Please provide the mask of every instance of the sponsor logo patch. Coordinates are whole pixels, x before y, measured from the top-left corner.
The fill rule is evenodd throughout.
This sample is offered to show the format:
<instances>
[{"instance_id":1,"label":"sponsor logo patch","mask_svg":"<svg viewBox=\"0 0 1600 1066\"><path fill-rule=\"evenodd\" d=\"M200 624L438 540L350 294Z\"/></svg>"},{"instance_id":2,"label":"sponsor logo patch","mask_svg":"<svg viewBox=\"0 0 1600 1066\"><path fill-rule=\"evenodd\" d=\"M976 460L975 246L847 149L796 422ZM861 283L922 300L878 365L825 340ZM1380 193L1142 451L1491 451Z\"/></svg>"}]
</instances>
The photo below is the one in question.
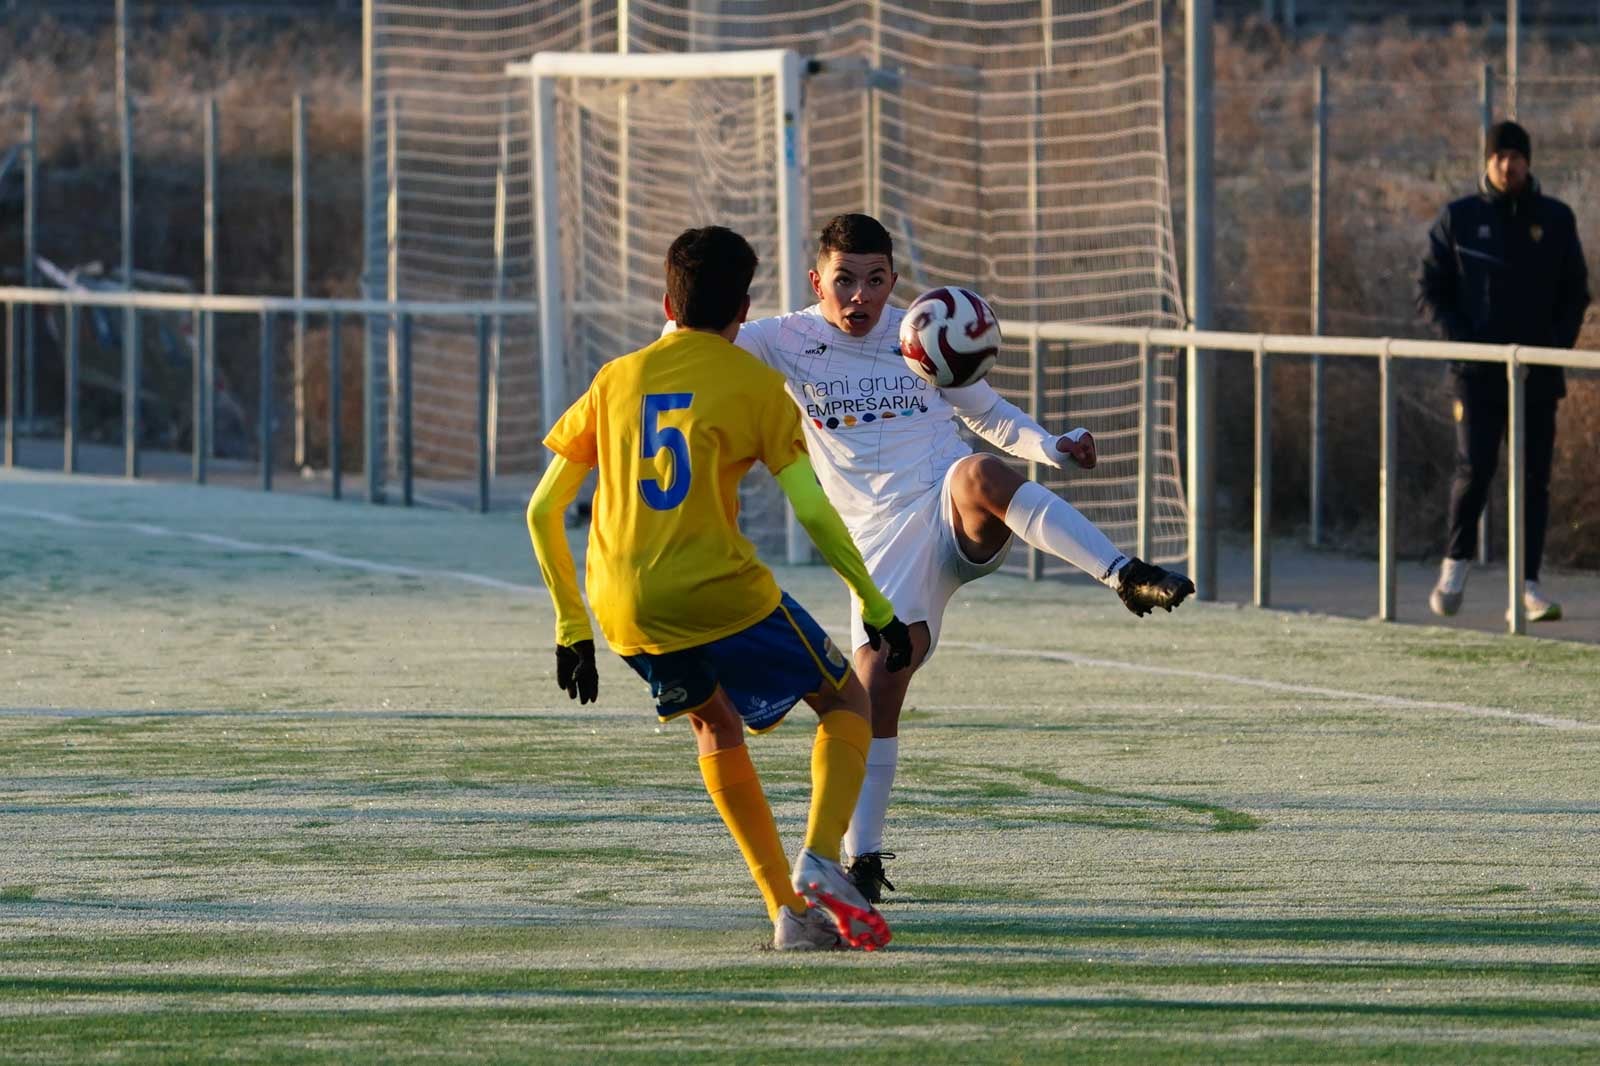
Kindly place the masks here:
<instances>
[{"instance_id":1,"label":"sponsor logo patch","mask_svg":"<svg viewBox=\"0 0 1600 1066\"><path fill-rule=\"evenodd\" d=\"M828 347L827 342L819 342L813 346L804 349L804 354L810 356L819 356L825 353Z\"/></svg>"},{"instance_id":2,"label":"sponsor logo patch","mask_svg":"<svg viewBox=\"0 0 1600 1066\"><path fill-rule=\"evenodd\" d=\"M829 662L837 668L844 666L846 662L845 657L830 638L825 638L825 654Z\"/></svg>"}]
</instances>

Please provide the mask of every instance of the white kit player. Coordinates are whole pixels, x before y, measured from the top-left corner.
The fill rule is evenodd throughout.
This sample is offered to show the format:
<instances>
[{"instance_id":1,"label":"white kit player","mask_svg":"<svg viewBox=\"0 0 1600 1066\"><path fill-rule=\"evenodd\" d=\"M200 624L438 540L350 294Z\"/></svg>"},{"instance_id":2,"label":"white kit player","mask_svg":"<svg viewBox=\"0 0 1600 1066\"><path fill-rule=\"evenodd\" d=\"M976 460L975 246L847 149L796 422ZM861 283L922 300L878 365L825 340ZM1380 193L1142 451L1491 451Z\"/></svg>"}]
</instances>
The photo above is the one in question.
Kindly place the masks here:
<instances>
[{"instance_id":1,"label":"white kit player","mask_svg":"<svg viewBox=\"0 0 1600 1066\"><path fill-rule=\"evenodd\" d=\"M844 846L853 882L874 903L891 884L884 875L884 821L898 756L898 720L911 677L937 644L943 612L958 587L1001 567L1014 536L1083 570L1115 590L1134 614L1175 607L1195 589L1190 579L1121 554L1098 528L1054 492L1026 479L995 455L974 453L958 432L961 424L1014 457L1062 467L1068 460L1087 470L1097 462L1093 438L1084 430L1052 435L983 381L960 388L936 388L908 370L897 341L904 310L886 305L896 281L891 237L881 224L866 214L835 216L822 231L817 263L809 275L819 303L800 311L745 323L736 342L785 375L789 392L801 408L810 455L819 481L862 552L872 577L910 628L913 650L911 669L889 674L882 653L872 651L858 619L853 622L854 665L870 694L873 733L865 779Z\"/></svg>"}]
</instances>

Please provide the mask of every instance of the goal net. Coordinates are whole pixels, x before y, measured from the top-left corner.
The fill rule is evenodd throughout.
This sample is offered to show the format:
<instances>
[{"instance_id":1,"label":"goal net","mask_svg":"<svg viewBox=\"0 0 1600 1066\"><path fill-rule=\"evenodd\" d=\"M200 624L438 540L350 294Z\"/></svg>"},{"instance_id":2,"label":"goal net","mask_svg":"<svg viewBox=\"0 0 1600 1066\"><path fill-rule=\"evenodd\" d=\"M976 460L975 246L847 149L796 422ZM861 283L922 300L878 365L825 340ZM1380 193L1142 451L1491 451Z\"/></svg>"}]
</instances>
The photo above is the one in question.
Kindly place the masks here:
<instances>
[{"instance_id":1,"label":"goal net","mask_svg":"<svg viewBox=\"0 0 1600 1066\"><path fill-rule=\"evenodd\" d=\"M881 218L896 239L900 303L935 285L960 284L985 294L1007 324L1059 321L1172 327L1184 321L1171 222L1159 0L839 0L819 6L802 0L461 0L447 7L427 0L372 0L373 114L385 115L389 96L402 96L395 254L402 296L437 296L452 285L480 297L534 298L534 145L527 79L505 69L542 51L627 53L634 62L661 55L790 48L812 62L792 142L802 174L801 227L808 243L833 213L864 210ZM560 159L560 272L566 287L564 387L581 388L595 361L628 350L657 329L660 259L671 237L687 225L716 221L746 231L764 260L755 301L773 311L800 305L777 290L776 208L767 198L779 143L768 124L774 79L744 78L590 79L559 87L548 147ZM1089 474L1039 472L1125 549L1137 547L1140 363L1132 346L1047 345L1037 374L1026 342L1010 342L989 380L1052 429L1088 425L1100 443L1100 468ZM498 474L536 472L549 397L536 323L504 347L499 384ZM1171 561L1186 553L1186 516L1176 454L1176 352L1158 352L1149 555ZM418 337L414 356L420 388L426 361L440 362L433 402L449 406L447 358ZM438 116L425 141L411 140L405 114ZM753 533L773 537L782 523L752 507ZM408 185L438 198L424 211L406 213ZM492 176L503 159L510 182L498 196ZM429 439L419 406L417 440ZM463 404L473 379L459 375Z\"/></svg>"},{"instance_id":2,"label":"goal net","mask_svg":"<svg viewBox=\"0 0 1600 1066\"><path fill-rule=\"evenodd\" d=\"M661 334L664 250L685 227L719 224L743 234L763 261L751 291L753 314L770 314L808 302L797 136L801 61L793 51L759 50L699 55L542 53L511 71L529 78L543 420L550 425L605 361L648 344ZM806 560L809 551L785 516L780 494L769 477L756 473L742 484L742 523L746 533L769 553L780 545L792 562Z\"/></svg>"}]
</instances>

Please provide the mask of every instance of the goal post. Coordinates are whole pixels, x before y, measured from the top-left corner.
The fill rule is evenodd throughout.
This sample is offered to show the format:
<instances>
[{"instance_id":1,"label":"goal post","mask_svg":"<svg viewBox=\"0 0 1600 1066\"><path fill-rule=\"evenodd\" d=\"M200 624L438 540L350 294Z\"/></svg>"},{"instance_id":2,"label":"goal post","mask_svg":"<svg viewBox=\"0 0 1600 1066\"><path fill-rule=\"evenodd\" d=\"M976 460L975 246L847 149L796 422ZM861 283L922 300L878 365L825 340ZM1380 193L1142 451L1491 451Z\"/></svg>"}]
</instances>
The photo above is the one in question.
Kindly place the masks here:
<instances>
[{"instance_id":1,"label":"goal post","mask_svg":"<svg viewBox=\"0 0 1600 1066\"><path fill-rule=\"evenodd\" d=\"M752 304L764 311L788 311L811 303L806 257L807 204L800 141L802 58L792 49L767 49L693 54L536 53L529 62L508 64L507 74L529 79L534 226L543 424L551 427L573 397L575 384L606 359L645 344L660 330L661 261L670 239L689 226L721 224L744 233L765 257L775 254L776 283L770 272L753 287ZM785 507L777 507L788 562L808 561L810 543ZM773 535L774 501L766 498L767 531Z\"/></svg>"}]
</instances>

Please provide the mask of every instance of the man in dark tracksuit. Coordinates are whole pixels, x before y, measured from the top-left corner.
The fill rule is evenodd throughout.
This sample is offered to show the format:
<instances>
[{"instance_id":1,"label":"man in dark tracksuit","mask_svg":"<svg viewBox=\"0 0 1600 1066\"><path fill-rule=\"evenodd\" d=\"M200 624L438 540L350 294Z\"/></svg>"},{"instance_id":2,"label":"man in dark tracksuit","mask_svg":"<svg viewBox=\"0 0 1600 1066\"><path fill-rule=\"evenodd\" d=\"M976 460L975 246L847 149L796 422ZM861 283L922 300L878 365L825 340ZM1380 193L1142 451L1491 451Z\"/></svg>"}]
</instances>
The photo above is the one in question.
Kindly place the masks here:
<instances>
[{"instance_id":1,"label":"man in dark tracksuit","mask_svg":"<svg viewBox=\"0 0 1600 1066\"><path fill-rule=\"evenodd\" d=\"M1485 171L1477 193L1446 205L1431 230L1418 284L1417 306L1447 341L1571 348L1575 345L1590 298L1585 263L1572 212L1563 202L1543 195L1531 171L1531 139L1521 126L1505 120L1490 128ZM1450 616L1458 610L1507 419L1507 373L1501 363L1453 362L1457 455L1450 500L1449 543L1430 605L1435 614ZM1532 366L1527 370L1525 457L1525 605L1530 621L1559 619L1561 606L1542 595L1538 581L1549 511L1549 484L1558 401L1566 392L1562 367Z\"/></svg>"}]
</instances>

